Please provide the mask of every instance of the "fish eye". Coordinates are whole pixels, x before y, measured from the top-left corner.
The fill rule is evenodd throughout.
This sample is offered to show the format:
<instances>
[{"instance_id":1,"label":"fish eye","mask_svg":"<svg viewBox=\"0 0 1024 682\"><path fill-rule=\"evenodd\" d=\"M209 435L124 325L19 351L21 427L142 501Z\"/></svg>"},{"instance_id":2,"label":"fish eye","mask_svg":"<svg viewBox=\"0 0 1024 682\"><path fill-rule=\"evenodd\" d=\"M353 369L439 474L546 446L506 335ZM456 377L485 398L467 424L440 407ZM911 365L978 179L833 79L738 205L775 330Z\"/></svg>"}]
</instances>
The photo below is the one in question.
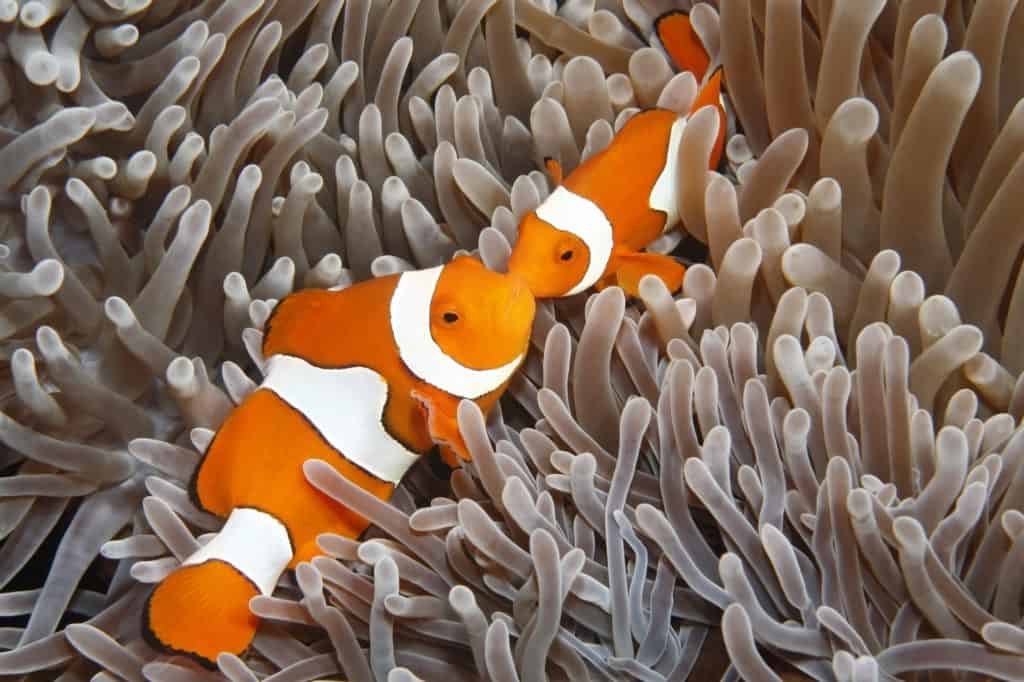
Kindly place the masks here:
<instances>
[{"instance_id":1,"label":"fish eye","mask_svg":"<svg viewBox=\"0 0 1024 682\"><path fill-rule=\"evenodd\" d=\"M445 322L449 324L453 324L459 320L459 314L452 312L445 312L442 317Z\"/></svg>"},{"instance_id":2,"label":"fish eye","mask_svg":"<svg viewBox=\"0 0 1024 682\"><path fill-rule=\"evenodd\" d=\"M560 255L560 260L565 261L570 261L574 255L574 251L571 249L563 251Z\"/></svg>"}]
</instances>

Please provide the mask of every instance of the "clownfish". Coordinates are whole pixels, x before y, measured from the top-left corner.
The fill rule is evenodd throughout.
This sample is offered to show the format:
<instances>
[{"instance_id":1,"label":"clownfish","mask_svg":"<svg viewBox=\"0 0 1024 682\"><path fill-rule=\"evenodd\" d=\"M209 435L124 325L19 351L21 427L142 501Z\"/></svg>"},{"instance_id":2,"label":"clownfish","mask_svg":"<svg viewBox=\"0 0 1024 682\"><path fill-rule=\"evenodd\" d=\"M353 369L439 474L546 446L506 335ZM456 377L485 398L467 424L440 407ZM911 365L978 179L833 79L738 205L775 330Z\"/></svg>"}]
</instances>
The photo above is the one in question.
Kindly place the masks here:
<instances>
[{"instance_id":1,"label":"clownfish","mask_svg":"<svg viewBox=\"0 0 1024 682\"><path fill-rule=\"evenodd\" d=\"M166 652L186 655L211 668L221 651L238 655L250 645L259 622L248 606L253 596L271 594L282 572L320 553L315 540L323 532L357 538L369 523L311 486L304 477L303 464L308 458L329 461L344 477L381 499L387 499L417 459L440 443L448 459L469 457L455 420L460 400L474 400L485 413L495 404L526 355L536 304L525 282L515 276L493 272L471 257L460 256L443 266L377 278L340 290L302 290L283 299L272 312L263 344L265 380L222 422L190 482L190 496L198 508L227 519L222 529L157 586L144 607L143 630L149 643Z\"/></svg>"},{"instance_id":2,"label":"clownfish","mask_svg":"<svg viewBox=\"0 0 1024 682\"><path fill-rule=\"evenodd\" d=\"M629 295L638 296L640 278L650 273L659 276L672 292L680 288L686 267L670 256L641 251L680 221L677 206L678 183L677 155L683 132L691 115L706 105L716 106L719 114L718 136L712 149L709 168L716 169L721 159L726 133L726 115L722 94L723 83L721 67L710 68L710 60L685 12L674 11L661 16L656 23L657 35L679 69L692 71L703 84L687 116L670 110L654 108L641 111L626 122L606 149L591 156L563 179L559 162L546 158L545 164L556 189L533 211L523 217L507 269L524 277L537 298L570 296L591 288L618 285Z\"/></svg>"}]
</instances>

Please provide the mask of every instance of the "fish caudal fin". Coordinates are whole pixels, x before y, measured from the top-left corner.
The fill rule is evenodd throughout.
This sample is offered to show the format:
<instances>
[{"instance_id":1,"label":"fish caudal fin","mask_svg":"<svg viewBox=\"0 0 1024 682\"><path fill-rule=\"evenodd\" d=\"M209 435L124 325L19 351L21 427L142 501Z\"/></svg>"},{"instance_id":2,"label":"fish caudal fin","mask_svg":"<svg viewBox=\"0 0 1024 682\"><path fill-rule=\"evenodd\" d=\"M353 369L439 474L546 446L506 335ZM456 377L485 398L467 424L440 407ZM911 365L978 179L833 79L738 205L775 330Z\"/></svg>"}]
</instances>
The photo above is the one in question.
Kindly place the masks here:
<instances>
[{"instance_id":1,"label":"fish caudal fin","mask_svg":"<svg viewBox=\"0 0 1024 682\"><path fill-rule=\"evenodd\" d=\"M260 593L256 585L228 563L218 560L209 560L201 564L185 566L177 570L160 583L147 601L144 612L144 631L151 644L170 653L184 654L197 660L207 667L214 667L218 655L223 652L239 655L250 645L260 621L249 609L249 601Z\"/></svg>"},{"instance_id":2,"label":"fish caudal fin","mask_svg":"<svg viewBox=\"0 0 1024 682\"><path fill-rule=\"evenodd\" d=\"M270 595L294 554L286 526L269 514L252 508L238 507L232 510L224 526L214 537L185 560L183 565L169 576L154 590L144 609L144 631L152 644L164 650L189 655L211 668L221 652L241 654L251 643L260 621L249 609L249 600L260 594Z\"/></svg>"},{"instance_id":3,"label":"fish caudal fin","mask_svg":"<svg viewBox=\"0 0 1024 682\"><path fill-rule=\"evenodd\" d=\"M672 10L657 18L654 25L657 36L679 70L693 72L698 82L702 82L710 64L710 58L699 36L694 29L687 13L679 10Z\"/></svg>"}]
</instances>

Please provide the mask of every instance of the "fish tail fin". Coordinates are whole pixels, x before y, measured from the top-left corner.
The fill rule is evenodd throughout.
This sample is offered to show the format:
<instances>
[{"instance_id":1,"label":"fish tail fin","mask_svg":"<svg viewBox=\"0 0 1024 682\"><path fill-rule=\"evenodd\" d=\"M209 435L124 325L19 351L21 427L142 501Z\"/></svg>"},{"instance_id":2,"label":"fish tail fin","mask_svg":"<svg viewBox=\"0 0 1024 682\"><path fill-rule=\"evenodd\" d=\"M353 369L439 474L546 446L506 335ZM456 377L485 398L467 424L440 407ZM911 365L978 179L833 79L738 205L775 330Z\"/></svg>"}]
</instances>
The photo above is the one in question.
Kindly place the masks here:
<instances>
[{"instance_id":1,"label":"fish tail fin","mask_svg":"<svg viewBox=\"0 0 1024 682\"><path fill-rule=\"evenodd\" d=\"M263 350L265 357L281 352L295 353L296 346L302 348L296 338L305 336L310 325L315 325L323 319L334 299L329 291L318 289L306 289L292 293L281 300L275 307L265 326Z\"/></svg>"},{"instance_id":2,"label":"fish tail fin","mask_svg":"<svg viewBox=\"0 0 1024 682\"><path fill-rule=\"evenodd\" d=\"M688 13L681 10L671 10L657 17L654 23L655 31L659 40L679 70L693 72L698 82L702 82L711 62L709 54L692 24Z\"/></svg>"},{"instance_id":3,"label":"fish tail fin","mask_svg":"<svg viewBox=\"0 0 1024 682\"><path fill-rule=\"evenodd\" d=\"M710 105L717 106L721 106L721 97L725 90L724 73L722 66L716 63L703 81L690 110L694 112L702 107Z\"/></svg>"},{"instance_id":4,"label":"fish tail fin","mask_svg":"<svg viewBox=\"0 0 1024 682\"><path fill-rule=\"evenodd\" d=\"M727 116L723 101L724 85L724 73L720 64L716 64L703 83L691 108L691 112L696 112L706 106L714 106L719 114L719 123L716 141L712 150L709 167L713 169L718 167L722 157L727 131Z\"/></svg>"},{"instance_id":5,"label":"fish tail fin","mask_svg":"<svg viewBox=\"0 0 1024 682\"><path fill-rule=\"evenodd\" d=\"M251 643L260 621L249 609L249 601L260 593L258 587L230 564L220 560L209 560L201 564L184 566L175 571L159 584L148 599L143 612L143 630L150 644L166 652L186 655L209 668L215 668L217 656L222 652L240 655Z\"/></svg>"}]
</instances>

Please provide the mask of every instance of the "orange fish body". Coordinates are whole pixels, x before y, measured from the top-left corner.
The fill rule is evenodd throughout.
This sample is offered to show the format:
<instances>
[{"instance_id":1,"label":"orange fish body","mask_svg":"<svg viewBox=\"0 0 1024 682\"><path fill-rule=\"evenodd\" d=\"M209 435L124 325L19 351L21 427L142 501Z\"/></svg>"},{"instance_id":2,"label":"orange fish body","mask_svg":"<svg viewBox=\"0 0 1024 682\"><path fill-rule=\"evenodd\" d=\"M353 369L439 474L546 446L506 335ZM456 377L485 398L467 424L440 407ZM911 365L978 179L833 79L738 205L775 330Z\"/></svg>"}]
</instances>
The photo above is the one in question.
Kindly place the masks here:
<instances>
[{"instance_id":1,"label":"orange fish body","mask_svg":"<svg viewBox=\"0 0 1024 682\"><path fill-rule=\"evenodd\" d=\"M536 297L559 297L577 294L593 286L620 285L628 294L637 296L640 279L647 274L656 274L675 292L681 285L685 267L670 257L641 250L678 224L677 200L678 186L677 158L682 132L691 114L708 105L716 107L719 113L719 129L708 166L717 168L724 148L726 115L722 101L722 70L713 68L707 76L688 116L664 109L641 110L624 124L607 148L591 156L563 180L558 162L548 161L548 169L557 186L537 209L523 217L508 269L524 277ZM657 23L659 36L678 65L701 77L707 72L709 61L685 14L674 12L661 17Z\"/></svg>"},{"instance_id":2,"label":"orange fish body","mask_svg":"<svg viewBox=\"0 0 1024 682\"><path fill-rule=\"evenodd\" d=\"M250 644L259 622L247 607L251 597L272 592L282 572L318 554L316 536L328 532L358 538L368 522L308 485L301 466L308 458L328 461L348 479L383 500L388 498L408 468L437 443L455 457L468 457L456 424L457 405L463 398L475 400L486 413L497 401L527 350L535 300L519 278L487 271L478 261L463 256L442 267L379 278L338 291L306 290L287 297L275 309L262 347L267 361L265 381L228 416L215 436L193 478L190 493L199 508L228 519L223 529L158 586L145 607L144 628L150 642L165 650L185 654L210 667L220 652L240 653Z\"/></svg>"}]
</instances>

